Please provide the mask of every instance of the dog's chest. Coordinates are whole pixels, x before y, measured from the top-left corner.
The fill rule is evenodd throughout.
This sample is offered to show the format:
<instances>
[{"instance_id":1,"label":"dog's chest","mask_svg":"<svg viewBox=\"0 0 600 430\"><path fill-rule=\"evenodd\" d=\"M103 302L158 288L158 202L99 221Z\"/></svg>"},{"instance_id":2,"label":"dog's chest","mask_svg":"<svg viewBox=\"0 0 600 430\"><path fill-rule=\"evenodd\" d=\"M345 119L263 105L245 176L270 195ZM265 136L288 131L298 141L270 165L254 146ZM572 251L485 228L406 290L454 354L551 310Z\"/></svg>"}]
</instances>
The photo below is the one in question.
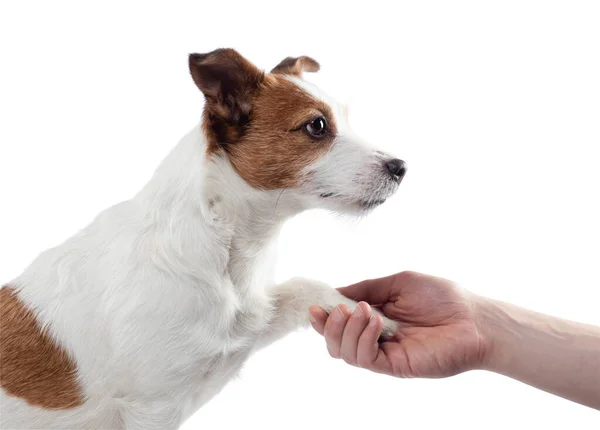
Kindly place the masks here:
<instances>
[{"instance_id":1,"label":"dog's chest","mask_svg":"<svg viewBox=\"0 0 600 430\"><path fill-rule=\"evenodd\" d=\"M261 283L271 275L264 272L265 266L254 267L254 271L242 268L239 273L246 272L241 284L232 284L233 290L221 305L221 317L228 315L225 325L226 329L222 331L217 330L213 332L213 352L207 357L199 362L202 371L190 376L195 383L191 393L187 397L184 403L183 415L188 416L217 394L227 383L238 374L245 362L255 349L261 337L269 327L272 308L270 301L264 290L265 286Z\"/></svg>"},{"instance_id":2,"label":"dog's chest","mask_svg":"<svg viewBox=\"0 0 600 430\"><path fill-rule=\"evenodd\" d=\"M214 290L208 306L205 299L201 300L199 318L196 322L201 328L202 337L206 339L211 346L207 349L215 368L228 367L229 360L234 367L240 357L248 355L252 350L256 342L269 326L272 309L272 304L267 292L272 276L272 255L263 246L259 249L252 249L248 247L243 247L240 252L232 253L229 263L219 287Z\"/></svg>"}]
</instances>

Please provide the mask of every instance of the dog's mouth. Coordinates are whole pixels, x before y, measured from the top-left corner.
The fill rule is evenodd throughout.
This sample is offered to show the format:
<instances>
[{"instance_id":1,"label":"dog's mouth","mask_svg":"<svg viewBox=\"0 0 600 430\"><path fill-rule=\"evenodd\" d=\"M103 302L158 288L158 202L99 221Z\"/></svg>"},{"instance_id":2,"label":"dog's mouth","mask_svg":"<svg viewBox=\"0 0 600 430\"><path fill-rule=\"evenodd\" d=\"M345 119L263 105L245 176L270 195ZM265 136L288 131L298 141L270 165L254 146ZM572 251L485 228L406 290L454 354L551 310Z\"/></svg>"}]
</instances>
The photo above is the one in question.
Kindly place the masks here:
<instances>
[{"instance_id":1,"label":"dog's mouth","mask_svg":"<svg viewBox=\"0 0 600 430\"><path fill-rule=\"evenodd\" d=\"M361 208L367 210L374 208L384 203L385 203L386 199L377 199L373 200L367 200L359 201L358 203Z\"/></svg>"},{"instance_id":2,"label":"dog's mouth","mask_svg":"<svg viewBox=\"0 0 600 430\"><path fill-rule=\"evenodd\" d=\"M368 210L374 208L383 204L386 200L386 198L373 198L371 199L364 199L356 201L355 202L360 208L364 210ZM339 194L331 192L327 192L319 194L320 197L324 199L337 199L350 200Z\"/></svg>"},{"instance_id":3,"label":"dog's mouth","mask_svg":"<svg viewBox=\"0 0 600 430\"><path fill-rule=\"evenodd\" d=\"M321 193L320 196L322 198L327 198L335 196L337 194L330 192L326 193Z\"/></svg>"}]
</instances>

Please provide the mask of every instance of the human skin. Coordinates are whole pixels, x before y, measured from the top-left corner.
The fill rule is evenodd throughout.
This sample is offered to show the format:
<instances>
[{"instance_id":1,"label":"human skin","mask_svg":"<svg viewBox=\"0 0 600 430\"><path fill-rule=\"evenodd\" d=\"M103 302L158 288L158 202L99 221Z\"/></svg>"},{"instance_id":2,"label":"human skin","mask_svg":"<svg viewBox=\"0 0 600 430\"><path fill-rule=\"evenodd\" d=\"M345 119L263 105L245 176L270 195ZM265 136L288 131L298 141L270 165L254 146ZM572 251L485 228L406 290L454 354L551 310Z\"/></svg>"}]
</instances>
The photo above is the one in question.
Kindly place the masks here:
<instances>
[{"instance_id":1,"label":"human skin","mask_svg":"<svg viewBox=\"0 0 600 430\"><path fill-rule=\"evenodd\" d=\"M505 375L554 394L600 410L600 328L553 317L473 294L448 280L414 272L402 272L385 278L364 281L338 290L344 295L360 302L353 313L346 305L339 305L329 314L317 306L310 307L311 322L315 330L325 337L328 350L332 357L342 359L349 364L377 372L399 377L446 377L474 369L488 370ZM381 316L372 314L372 306L379 308L386 316L400 322L395 338L378 343L382 326Z\"/></svg>"}]
</instances>

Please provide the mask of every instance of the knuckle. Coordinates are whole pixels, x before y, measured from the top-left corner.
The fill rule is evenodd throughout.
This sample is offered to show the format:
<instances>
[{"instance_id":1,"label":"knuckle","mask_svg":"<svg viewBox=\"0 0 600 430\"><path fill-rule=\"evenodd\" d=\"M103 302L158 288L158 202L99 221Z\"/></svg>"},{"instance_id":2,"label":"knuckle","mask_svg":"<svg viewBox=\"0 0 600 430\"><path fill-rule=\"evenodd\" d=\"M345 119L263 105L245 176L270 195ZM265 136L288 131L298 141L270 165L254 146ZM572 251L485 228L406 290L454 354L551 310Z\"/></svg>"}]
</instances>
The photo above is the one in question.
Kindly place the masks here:
<instances>
[{"instance_id":1,"label":"knuckle","mask_svg":"<svg viewBox=\"0 0 600 430\"><path fill-rule=\"evenodd\" d=\"M341 358L340 355L339 351L336 350L332 348L328 348L328 352L331 357L335 359L337 359Z\"/></svg>"},{"instance_id":2,"label":"knuckle","mask_svg":"<svg viewBox=\"0 0 600 430\"><path fill-rule=\"evenodd\" d=\"M356 363L356 361L354 357L350 356L347 354L342 354L342 357L341 357L347 364L351 365L355 365Z\"/></svg>"},{"instance_id":3,"label":"knuckle","mask_svg":"<svg viewBox=\"0 0 600 430\"><path fill-rule=\"evenodd\" d=\"M357 367L363 368L367 366L366 365L363 360L359 360L361 359L357 360Z\"/></svg>"},{"instance_id":4,"label":"knuckle","mask_svg":"<svg viewBox=\"0 0 600 430\"><path fill-rule=\"evenodd\" d=\"M407 281L413 280L419 276L419 272L409 271L405 271L398 273L397 276L398 279L406 282Z\"/></svg>"},{"instance_id":5,"label":"knuckle","mask_svg":"<svg viewBox=\"0 0 600 430\"><path fill-rule=\"evenodd\" d=\"M357 365L358 367L367 368L372 364L371 360L365 357L357 357Z\"/></svg>"}]
</instances>

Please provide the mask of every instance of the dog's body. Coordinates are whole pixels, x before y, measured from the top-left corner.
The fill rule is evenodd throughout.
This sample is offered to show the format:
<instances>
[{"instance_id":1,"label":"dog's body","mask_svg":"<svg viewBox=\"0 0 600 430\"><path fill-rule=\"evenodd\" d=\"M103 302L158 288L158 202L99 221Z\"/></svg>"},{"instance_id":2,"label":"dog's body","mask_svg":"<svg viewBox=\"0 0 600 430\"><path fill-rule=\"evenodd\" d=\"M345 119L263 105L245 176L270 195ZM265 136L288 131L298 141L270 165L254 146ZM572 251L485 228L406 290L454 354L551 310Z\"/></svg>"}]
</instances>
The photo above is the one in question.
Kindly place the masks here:
<instances>
[{"instance_id":1,"label":"dog's body","mask_svg":"<svg viewBox=\"0 0 600 430\"><path fill-rule=\"evenodd\" d=\"M190 58L193 77L207 99L203 123L189 132L162 164L147 186L136 196L101 213L92 224L61 245L42 253L23 274L0 290L1 334L0 428L174 429L225 386L252 352L308 323L308 307L315 304L331 309L339 303L355 304L324 284L299 278L273 287L272 272L276 242L281 224L288 218L310 207L359 212L372 208L394 192L404 172L386 173L390 158L369 148L352 134L332 101L325 116L331 138L326 148L316 148L323 141L313 116L328 99L299 79L301 69L310 70L315 61L305 58L284 60L270 75L259 74L235 51L223 50ZM267 156L256 147L272 139L287 139L293 128L287 123L275 137L260 128L263 120L278 128L277 112L286 112L285 102L265 93L283 86L286 93L298 91L297 98L292 94L290 117L309 114L307 126L294 136L294 147L315 145L314 154L304 150L288 156L271 148ZM384 330L392 334L395 323L386 320ZM343 172L350 167L363 173ZM345 174L353 175L352 180L340 177Z\"/></svg>"}]
</instances>

